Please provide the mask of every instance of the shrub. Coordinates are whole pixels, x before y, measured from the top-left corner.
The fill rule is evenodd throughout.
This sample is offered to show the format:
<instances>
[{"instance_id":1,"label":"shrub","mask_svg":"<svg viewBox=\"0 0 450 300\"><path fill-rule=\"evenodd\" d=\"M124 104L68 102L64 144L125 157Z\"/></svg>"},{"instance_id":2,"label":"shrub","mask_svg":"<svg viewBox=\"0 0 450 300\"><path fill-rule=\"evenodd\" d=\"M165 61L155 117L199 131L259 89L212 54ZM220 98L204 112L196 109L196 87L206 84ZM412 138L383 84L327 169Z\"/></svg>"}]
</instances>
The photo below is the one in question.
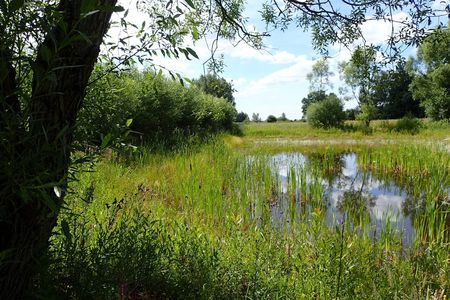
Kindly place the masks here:
<instances>
[{"instance_id":1,"label":"shrub","mask_svg":"<svg viewBox=\"0 0 450 300\"><path fill-rule=\"evenodd\" d=\"M338 98L334 97L328 97L324 100L319 102L312 103L308 108L306 114L307 118L307 122L314 127L323 128L338 127L342 125L345 118L345 114L343 110L343 104Z\"/></svg>"},{"instance_id":2,"label":"shrub","mask_svg":"<svg viewBox=\"0 0 450 300\"><path fill-rule=\"evenodd\" d=\"M206 134L229 130L233 130L233 123L236 117L236 111L232 104L223 98L219 98L203 93L195 85L188 88L182 86L178 83L162 77L155 76L151 73L144 74L143 84L140 101L132 127L135 130L143 133L146 142L159 141L163 140L169 143L176 142L180 136L187 136L195 134Z\"/></svg>"},{"instance_id":3,"label":"shrub","mask_svg":"<svg viewBox=\"0 0 450 300\"><path fill-rule=\"evenodd\" d=\"M411 115L407 115L402 118L402 119L398 120L396 124L394 126L394 130L398 132L404 132L412 134L415 134L419 132L419 131L422 127L423 126L421 121Z\"/></svg>"},{"instance_id":4,"label":"shrub","mask_svg":"<svg viewBox=\"0 0 450 300\"><path fill-rule=\"evenodd\" d=\"M249 115L244 112L239 112L236 117L236 122L241 122L248 121L249 119Z\"/></svg>"},{"instance_id":5,"label":"shrub","mask_svg":"<svg viewBox=\"0 0 450 300\"><path fill-rule=\"evenodd\" d=\"M83 106L78 119L79 126L75 136L80 142L98 145L102 143L103 138L109 134L117 140L128 132L129 119L133 119L131 129L143 134L143 140L155 144L171 146L192 135L200 135L204 136L212 133L235 130L233 123L236 118L236 111L232 103L223 98L219 98L206 94L194 85L189 88L183 86L176 82L157 75L153 72L140 72L136 70L124 71L102 77L98 77L107 66L99 65L93 75L94 83L89 87Z\"/></svg>"},{"instance_id":6,"label":"shrub","mask_svg":"<svg viewBox=\"0 0 450 300\"><path fill-rule=\"evenodd\" d=\"M387 120L382 120L379 126L382 131L387 132L392 132L395 128L395 124L392 123Z\"/></svg>"},{"instance_id":7,"label":"shrub","mask_svg":"<svg viewBox=\"0 0 450 300\"><path fill-rule=\"evenodd\" d=\"M346 120L355 120L356 118L356 116L359 112L358 108L353 108L345 110Z\"/></svg>"},{"instance_id":8,"label":"shrub","mask_svg":"<svg viewBox=\"0 0 450 300\"><path fill-rule=\"evenodd\" d=\"M93 145L100 145L104 137L110 133L115 139L121 136L125 128L128 119L132 119L139 102L138 96L140 74L136 70L122 72L117 74L108 74L107 76L99 77L107 66L99 65L95 69L91 77L93 83L88 87L86 95L84 99L82 108L79 113L77 120L78 125L75 134L76 139L81 142Z\"/></svg>"},{"instance_id":9,"label":"shrub","mask_svg":"<svg viewBox=\"0 0 450 300\"><path fill-rule=\"evenodd\" d=\"M377 110L375 106L371 104L362 104L361 107L361 111L356 115L356 119L363 122L366 127L369 127L370 123L370 121L376 118L377 114Z\"/></svg>"},{"instance_id":10,"label":"shrub","mask_svg":"<svg viewBox=\"0 0 450 300\"><path fill-rule=\"evenodd\" d=\"M277 122L277 118L273 115L270 115L268 116L266 121L270 123L275 122Z\"/></svg>"}]
</instances>

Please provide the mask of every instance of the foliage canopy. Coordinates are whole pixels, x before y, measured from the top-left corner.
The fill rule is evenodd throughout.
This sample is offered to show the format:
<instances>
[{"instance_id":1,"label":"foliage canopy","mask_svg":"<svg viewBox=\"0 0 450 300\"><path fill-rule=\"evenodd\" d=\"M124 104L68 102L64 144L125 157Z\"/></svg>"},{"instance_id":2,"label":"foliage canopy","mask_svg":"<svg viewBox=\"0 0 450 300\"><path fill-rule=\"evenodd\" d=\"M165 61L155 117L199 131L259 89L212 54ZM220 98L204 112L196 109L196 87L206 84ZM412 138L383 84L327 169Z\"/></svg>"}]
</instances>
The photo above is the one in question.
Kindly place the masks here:
<instances>
[{"instance_id":1,"label":"foliage canopy","mask_svg":"<svg viewBox=\"0 0 450 300\"><path fill-rule=\"evenodd\" d=\"M333 94L328 96L322 101L312 103L308 108L306 114L307 122L314 127L325 128L335 127L339 127L343 122L345 118L345 114L343 110L343 105L341 101Z\"/></svg>"},{"instance_id":2,"label":"foliage canopy","mask_svg":"<svg viewBox=\"0 0 450 300\"><path fill-rule=\"evenodd\" d=\"M208 94L220 98L224 98L233 105L235 105L235 99L233 93L236 91L233 86L232 82L228 82L225 78L220 77L216 74L209 74L205 75L201 75L199 79L193 81L196 86L203 91Z\"/></svg>"},{"instance_id":3,"label":"foliage canopy","mask_svg":"<svg viewBox=\"0 0 450 300\"><path fill-rule=\"evenodd\" d=\"M418 49L418 59L414 78L411 85L411 90L415 100L420 101L425 110L427 116L435 120L450 119L450 28L444 28L442 29L437 29L425 39Z\"/></svg>"}]
</instances>

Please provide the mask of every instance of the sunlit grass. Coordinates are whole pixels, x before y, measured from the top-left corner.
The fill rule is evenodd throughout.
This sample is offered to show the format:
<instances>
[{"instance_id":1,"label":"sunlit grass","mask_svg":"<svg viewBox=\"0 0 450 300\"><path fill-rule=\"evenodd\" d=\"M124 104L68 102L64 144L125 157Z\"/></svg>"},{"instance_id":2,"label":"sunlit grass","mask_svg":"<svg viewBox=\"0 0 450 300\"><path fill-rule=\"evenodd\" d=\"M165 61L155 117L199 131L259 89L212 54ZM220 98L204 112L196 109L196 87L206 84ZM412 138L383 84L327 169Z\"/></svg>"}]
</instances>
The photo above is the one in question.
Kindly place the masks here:
<instances>
[{"instance_id":1,"label":"sunlit grass","mask_svg":"<svg viewBox=\"0 0 450 300\"><path fill-rule=\"evenodd\" d=\"M62 212L49 255L51 265L46 274L57 283L48 285L47 291L77 298L116 299L125 285L143 297L176 298L282 298L297 299L328 298L366 299L379 298L424 298L431 293L448 293L450 286L448 230L448 208L444 192L449 185L449 153L437 147L433 149L426 145L384 145L380 147L357 145L333 146L274 146L266 145L246 147L246 138L224 137L201 146L184 148L167 154L153 154L144 150L130 158L116 157L100 161L92 172L82 174L79 181L71 185L72 193L67 199L68 210ZM406 248L387 217L383 227L378 228L378 239L372 239L367 219L354 204L359 194L348 195L350 212L347 221L328 226L324 221L326 205L322 200L324 189L322 182L337 170L335 158L340 151L359 152L358 164L380 178L390 178L413 195L423 195L424 207L415 213L414 224L416 231L415 243ZM301 152L318 158L303 166L298 165L289 167L284 197L280 198L281 186L271 160L272 155L281 152ZM284 201L282 218L275 221L270 210L279 201Z\"/></svg>"},{"instance_id":2,"label":"sunlit grass","mask_svg":"<svg viewBox=\"0 0 450 300\"><path fill-rule=\"evenodd\" d=\"M423 139L438 138L446 138L450 137L450 124L442 122L440 123L432 122L429 120L425 119L421 121L423 125L419 132L413 135L406 132L400 133L387 130L383 124L395 124L399 120L375 120L371 122L372 134L367 134L357 128L359 124L357 121L347 121L346 126L342 129L321 129L313 128L305 122L295 121L297 122L280 122L274 123L260 122L258 123L252 122L241 125L244 137L257 139L264 138L290 138L313 139L340 139L344 138L349 139L385 138L396 139L405 139L410 140L419 138Z\"/></svg>"}]
</instances>

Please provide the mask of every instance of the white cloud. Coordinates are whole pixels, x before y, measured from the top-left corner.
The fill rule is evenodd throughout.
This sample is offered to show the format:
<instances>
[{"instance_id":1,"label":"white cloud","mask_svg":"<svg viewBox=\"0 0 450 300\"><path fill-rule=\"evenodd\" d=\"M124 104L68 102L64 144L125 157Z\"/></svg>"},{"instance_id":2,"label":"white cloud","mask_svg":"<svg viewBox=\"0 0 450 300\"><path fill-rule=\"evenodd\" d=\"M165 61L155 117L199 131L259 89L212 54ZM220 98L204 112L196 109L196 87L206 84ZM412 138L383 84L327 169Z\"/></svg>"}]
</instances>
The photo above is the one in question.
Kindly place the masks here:
<instances>
[{"instance_id":1,"label":"white cloud","mask_svg":"<svg viewBox=\"0 0 450 300\"><path fill-rule=\"evenodd\" d=\"M235 58L239 58L249 60L256 60L262 62L270 63L275 64L290 64L298 61L298 57L294 54L290 53L286 51L278 51L272 54L268 51L262 50L257 50L247 45L243 46L239 46L235 47L229 47L227 52L231 57Z\"/></svg>"},{"instance_id":2,"label":"white cloud","mask_svg":"<svg viewBox=\"0 0 450 300\"><path fill-rule=\"evenodd\" d=\"M311 71L314 61L302 55L293 59L293 63L288 66L273 72L254 80L250 80L246 78L239 78L234 81L237 92L235 96L238 110L242 110L250 114L254 112L260 113L260 115L264 120L269 114L280 116L284 111L289 119L296 119L300 118L301 112L301 98L308 94L309 84L306 78L306 74Z\"/></svg>"},{"instance_id":3,"label":"white cloud","mask_svg":"<svg viewBox=\"0 0 450 300\"><path fill-rule=\"evenodd\" d=\"M396 33L402 28L402 24L398 22L404 21L408 18L408 14L404 12L398 12L392 16L393 22L389 21L381 20L370 20L363 23L361 27L362 33L365 40L367 44L382 44L386 42L389 38L392 33Z\"/></svg>"},{"instance_id":4,"label":"white cloud","mask_svg":"<svg viewBox=\"0 0 450 300\"><path fill-rule=\"evenodd\" d=\"M448 0L435 0L432 5L432 9L438 11L445 12L446 10L447 5L450 5L450 1Z\"/></svg>"},{"instance_id":5,"label":"white cloud","mask_svg":"<svg viewBox=\"0 0 450 300\"><path fill-rule=\"evenodd\" d=\"M295 58L297 62L287 67L269 74L259 79L251 81L247 84L245 89L237 93L237 97L245 97L258 94L263 93L267 90L275 87L293 83L301 85L307 84L306 75L310 71L312 67L313 61L308 59L304 56L299 56Z\"/></svg>"}]
</instances>

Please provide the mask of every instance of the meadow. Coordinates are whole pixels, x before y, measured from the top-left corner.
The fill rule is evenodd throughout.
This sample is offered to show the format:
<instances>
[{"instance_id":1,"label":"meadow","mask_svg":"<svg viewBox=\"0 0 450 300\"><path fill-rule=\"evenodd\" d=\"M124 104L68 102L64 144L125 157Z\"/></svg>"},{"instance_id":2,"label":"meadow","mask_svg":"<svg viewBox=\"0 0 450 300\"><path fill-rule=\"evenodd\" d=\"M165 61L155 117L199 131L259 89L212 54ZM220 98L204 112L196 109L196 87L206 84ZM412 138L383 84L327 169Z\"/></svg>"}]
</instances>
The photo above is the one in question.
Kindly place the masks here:
<instances>
[{"instance_id":1,"label":"meadow","mask_svg":"<svg viewBox=\"0 0 450 300\"><path fill-rule=\"evenodd\" d=\"M191 145L167 152L151 152L143 146L128 154L116 153L103 157L87 172L83 172L71 185L46 257L42 261L42 271L36 279L36 294L43 298L110 299L410 299L447 299L450 292L450 156L448 148L449 126L428 124L416 134L387 132L375 123L372 135L366 136L357 131L312 129L300 122L244 124L242 136L214 136L207 142ZM338 143L345 139L358 141L353 143Z\"/></svg>"},{"instance_id":2,"label":"meadow","mask_svg":"<svg viewBox=\"0 0 450 300\"><path fill-rule=\"evenodd\" d=\"M243 130L247 138L290 138L313 139L334 139L338 138L359 139L373 139L380 138L412 140L411 135L413 134L415 139L448 138L450 130L450 123L444 121L438 122L433 122L427 119L422 119L416 124L406 124L406 126L395 126L399 120L372 120L368 133L357 121L346 121L342 129L332 128L328 129L316 128L311 127L308 123L299 121L291 122L279 122L273 123L261 122L257 123L251 122L243 125Z\"/></svg>"}]
</instances>

